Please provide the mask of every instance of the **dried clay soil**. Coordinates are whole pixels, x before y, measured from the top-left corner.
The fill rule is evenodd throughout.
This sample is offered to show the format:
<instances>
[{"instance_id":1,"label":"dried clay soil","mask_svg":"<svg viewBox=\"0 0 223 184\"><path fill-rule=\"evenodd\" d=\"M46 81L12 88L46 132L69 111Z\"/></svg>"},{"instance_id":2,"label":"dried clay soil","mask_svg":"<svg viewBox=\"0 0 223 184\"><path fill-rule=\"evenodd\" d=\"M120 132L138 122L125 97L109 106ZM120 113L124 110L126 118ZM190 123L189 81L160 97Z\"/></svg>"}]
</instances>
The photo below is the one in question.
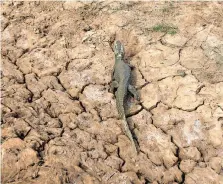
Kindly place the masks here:
<instances>
[{"instance_id":1,"label":"dried clay soil","mask_svg":"<svg viewBox=\"0 0 223 184\"><path fill-rule=\"evenodd\" d=\"M223 108L223 4L219 2L184 2L180 3L130 2L8 2L1 2L1 44L2 70L1 74L2 112L2 183L21 184L69 184L97 184L101 183L114 184L174 183L199 184L223 184L223 142L222 138ZM111 79L111 73L114 63L114 54L112 48L114 40L121 40L125 46L127 61L134 65L132 81L140 93L141 103L136 103L132 97L128 97L126 110L129 126L139 146L139 152L137 156L133 153L129 139L125 136L122 130L122 123L118 117L114 95L108 92Z\"/></svg>"}]
</instances>

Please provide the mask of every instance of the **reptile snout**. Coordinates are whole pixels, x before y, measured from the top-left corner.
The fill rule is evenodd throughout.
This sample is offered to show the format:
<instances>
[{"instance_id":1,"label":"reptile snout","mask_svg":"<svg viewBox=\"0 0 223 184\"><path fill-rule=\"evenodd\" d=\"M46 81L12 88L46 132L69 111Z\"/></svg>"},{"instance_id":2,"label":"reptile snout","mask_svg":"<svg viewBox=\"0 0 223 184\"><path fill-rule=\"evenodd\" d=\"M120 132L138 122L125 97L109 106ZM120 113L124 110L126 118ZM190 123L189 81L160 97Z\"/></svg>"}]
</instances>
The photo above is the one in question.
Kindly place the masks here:
<instances>
[{"instance_id":1,"label":"reptile snout","mask_svg":"<svg viewBox=\"0 0 223 184\"><path fill-rule=\"evenodd\" d=\"M124 56L124 47L118 39L116 42L115 40L114 47L114 52L116 56Z\"/></svg>"}]
</instances>

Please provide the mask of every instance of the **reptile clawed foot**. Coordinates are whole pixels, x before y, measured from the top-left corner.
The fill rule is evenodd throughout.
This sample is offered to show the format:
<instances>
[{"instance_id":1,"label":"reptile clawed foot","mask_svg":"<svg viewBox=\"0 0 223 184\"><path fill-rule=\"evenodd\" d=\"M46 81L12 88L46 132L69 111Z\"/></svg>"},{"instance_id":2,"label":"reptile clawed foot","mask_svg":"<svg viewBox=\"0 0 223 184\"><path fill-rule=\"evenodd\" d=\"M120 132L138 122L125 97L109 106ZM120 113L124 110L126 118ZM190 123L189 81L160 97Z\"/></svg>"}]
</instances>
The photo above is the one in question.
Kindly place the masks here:
<instances>
[{"instance_id":1,"label":"reptile clawed foot","mask_svg":"<svg viewBox=\"0 0 223 184\"><path fill-rule=\"evenodd\" d=\"M135 98L137 97L131 97L130 100L130 102L137 104L143 103L142 102L142 100L141 102L139 97Z\"/></svg>"}]
</instances>

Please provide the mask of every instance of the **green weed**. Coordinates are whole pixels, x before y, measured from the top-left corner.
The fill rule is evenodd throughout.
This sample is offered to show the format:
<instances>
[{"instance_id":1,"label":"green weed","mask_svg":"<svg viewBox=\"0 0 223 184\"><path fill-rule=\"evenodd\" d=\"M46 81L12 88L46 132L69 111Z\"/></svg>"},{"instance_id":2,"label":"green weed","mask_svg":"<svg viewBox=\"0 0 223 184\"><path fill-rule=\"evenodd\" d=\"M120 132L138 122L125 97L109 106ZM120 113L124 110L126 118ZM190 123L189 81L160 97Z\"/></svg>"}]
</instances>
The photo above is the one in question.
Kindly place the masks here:
<instances>
[{"instance_id":1,"label":"green weed","mask_svg":"<svg viewBox=\"0 0 223 184\"><path fill-rule=\"evenodd\" d=\"M179 29L175 26L166 24L158 24L154 26L153 25L152 30L156 32L161 32L166 33L172 35L176 34L178 30Z\"/></svg>"}]
</instances>

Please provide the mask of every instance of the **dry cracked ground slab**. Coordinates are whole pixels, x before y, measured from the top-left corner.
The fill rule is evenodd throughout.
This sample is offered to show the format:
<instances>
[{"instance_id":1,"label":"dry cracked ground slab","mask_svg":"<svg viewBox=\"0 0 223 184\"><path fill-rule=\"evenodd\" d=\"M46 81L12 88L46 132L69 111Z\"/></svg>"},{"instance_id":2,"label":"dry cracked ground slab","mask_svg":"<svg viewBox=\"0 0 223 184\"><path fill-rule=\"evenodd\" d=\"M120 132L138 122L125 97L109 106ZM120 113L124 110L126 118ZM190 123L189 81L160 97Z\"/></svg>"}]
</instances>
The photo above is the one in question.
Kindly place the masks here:
<instances>
[{"instance_id":1,"label":"dry cracked ground slab","mask_svg":"<svg viewBox=\"0 0 223 184\"><path fill-rule=\"evenodd\" d=\"M219 2L170 2L166 3L150 2L68 2L1 2L1 46L2 68L1 75L2 109L1 134L2 168L2 183L21 184L40 183L45 184L56 183L96 184L100 183L117 184L175 183L196 184L223 184L223 141L222 137L223 111L223 4ZM121 40L125 46L126 52L126 60L134 65L132 81L139 91L142 103L138 104L129 96L126 109L130 128L139 146L139 153L136 157L132 152L131 143L122 131L122 123L118 118L114 96L108 92L112 68L114 64L114 57L112 46L114 40Z\"/></svg>"}]
</instances>

